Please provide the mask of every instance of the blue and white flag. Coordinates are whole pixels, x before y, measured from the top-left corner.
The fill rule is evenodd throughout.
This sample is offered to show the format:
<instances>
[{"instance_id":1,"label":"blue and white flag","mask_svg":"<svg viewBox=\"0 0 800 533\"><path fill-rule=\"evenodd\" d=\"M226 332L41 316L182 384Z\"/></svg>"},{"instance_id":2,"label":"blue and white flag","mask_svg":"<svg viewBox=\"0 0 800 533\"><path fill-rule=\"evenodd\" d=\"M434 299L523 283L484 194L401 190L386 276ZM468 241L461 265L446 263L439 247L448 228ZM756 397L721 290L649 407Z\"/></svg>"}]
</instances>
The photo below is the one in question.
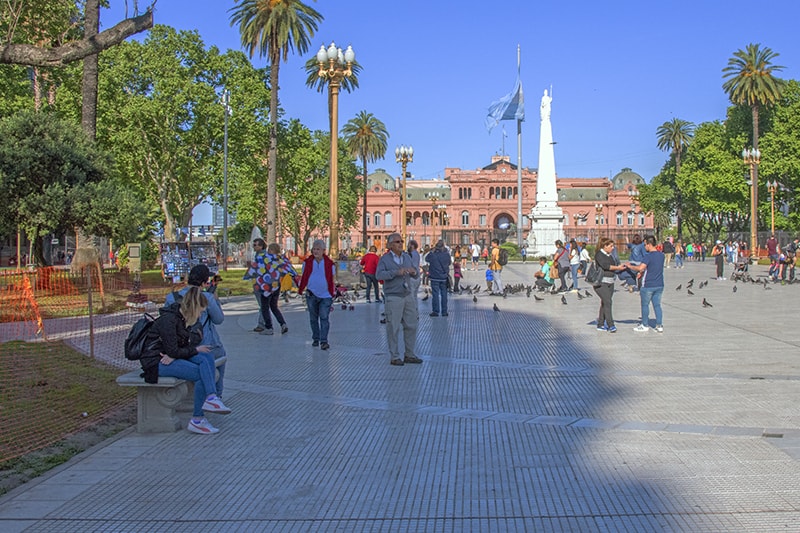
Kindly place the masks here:
<instances>
[{"instance_id":1,"label":"blue and white flag","mask_svg":"<svg viewBox=\"0 0 800 533\"><path fill-rule=\"evenodd\" d=\"M503 120L517 120L524 121L524 100L522 87L520 79L518 75L513 91L499 100L494 102L489 106L487 116L485 120L486 127L489 132Z\"/></svg>"}]
</instances>

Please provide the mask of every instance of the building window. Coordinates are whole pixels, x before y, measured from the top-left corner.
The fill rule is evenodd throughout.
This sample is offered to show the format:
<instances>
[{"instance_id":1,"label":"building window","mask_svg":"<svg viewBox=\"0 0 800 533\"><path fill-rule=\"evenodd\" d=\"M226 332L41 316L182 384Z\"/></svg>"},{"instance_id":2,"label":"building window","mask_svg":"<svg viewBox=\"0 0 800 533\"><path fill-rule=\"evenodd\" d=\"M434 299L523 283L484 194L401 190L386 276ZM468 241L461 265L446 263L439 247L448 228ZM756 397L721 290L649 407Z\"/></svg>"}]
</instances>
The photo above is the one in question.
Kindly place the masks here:
<instances>
[{"instance_id":1,"label":"building window","mask_svg":"<svg viewBox=\"0 0 800 533\"><path fill-rule=\"evenodd\" d=\"M380 227L381 225L381 214L376 212L374 215L374 224L376 227Z\"/></svg>"},{"instance_id":2,"label":"building window","mask_svg":"<svg viewBox=\"0 0 800 533\"><path fill-rule=\"evenodd\" d=\"M627 223L629 226L633 226L634 224L634 213L631 211L629 211L627 215Z\"/></svg>"},{"instance_id":3,"label":"building window","mask_svg":"<svg viewBox=\"0 0 800 533\"><path fill-rule=\"evenodd\" d=\"M469 188L467 190L467 199L471 199L472 197L472 190L473 189Z\"/></svg>"},{"instance_id":4,"label":"building window","mask_svg":"<svg viewBox=\"0 0 800 533\"><path fill-rule=\"evenodd\" d=\"M467 211L462 211L461 214L461 224L464 226L469 226L469 212Z\"/></svg>"},{"instance_id":5,"label":"building window","mask_svg":"<svg viewBox=\"0 0 800 533\"><path fill-rule=\"evenodd\" d=\"M639 226L645 227L645 217L644 213L639 213Z\"/></svg>"},{"instance_id":6,"label":"building window","mask_svg":"<svg viewBox=\"0 0 800 533\"><path fill-rule=\"evenodd\" d=\"M371 226L372 218L368 212L365 218L368 227Z\"/></svg>"},{"instance_id":7,"label":"building window","mask_svg":"<svg viewBox=\"0 0 800 533\"><path fill-rule=\"evenodd\" d=\"M623 224L623 213L620 211L619 210L616 214L616 225L618 226L622 226Z\"/></svg>"},{"instance_id":8,"label":"building window","mask_svg":"<svg viewBox=\"0 0 800 533\"><path fill-rule=\"evenodd\" d=\"M479 225L482 226L486 226L487 222L487 216L482 214L483 215L479 215Z\"/></svg>"},{"instance_id":9,"label":"building window","mask_svg":"<svg viewBox=\"0 0 800 533\"><path fill-rule=\"evenodd\" d=\"M427 212L423 212L422 215L422 224L423 226L427 226L430 225L430 220L429 215Z\"/></svg>"},{"instance_id":10,"label":"building window","mask_svg":"<svg viewBox=\"0 0 800 533\"><path fill-rule=\"evenodd\" d=\"M386 227L391 227L392 225L392 213L387 211L384 215L384 222Z\"/></svg>"}]
</instances>

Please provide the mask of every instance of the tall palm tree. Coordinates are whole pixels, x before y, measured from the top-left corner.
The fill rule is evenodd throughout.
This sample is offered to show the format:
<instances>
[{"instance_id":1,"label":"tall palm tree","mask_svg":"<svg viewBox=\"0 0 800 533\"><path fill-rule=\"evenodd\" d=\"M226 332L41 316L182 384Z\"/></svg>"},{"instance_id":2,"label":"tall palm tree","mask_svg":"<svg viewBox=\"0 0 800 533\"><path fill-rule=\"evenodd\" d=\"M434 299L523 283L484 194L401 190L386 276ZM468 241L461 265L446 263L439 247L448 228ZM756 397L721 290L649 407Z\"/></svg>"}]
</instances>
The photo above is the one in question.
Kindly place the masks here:
<instances>
[{"instance_id":1,"label":"tall palm tree","mask_svg":"<svg viewBox=\"0 0 800 533\"><path fill-rule=\"evenodd\" d=\"M734 105L748 105L752 112L753 134L752 133L753 148L758 150L759 128L759 109L776 103L781 97L786 86L786 80L775 77L773 73L781 71L785 67L772 64L773 60L779 55L768 47L761 48L759 44L750 43L746 46L745 50L737 50L728 61L728 65L723 70L723 78L728 78L723 84L723 88ZM753 175L754 184L758 184L758 165L754 165ZM753 189L754 196L753 203L757 206L757 185Z\"/></svg>"},{"instance_id":2,"label":"tall palm tree","mask_svg":"<svg viewBox=\"0 0 800 533\"><path fill-rule=\"evenodd\" d=\"M278 111L279 69L281 60L286 61L290 52L296 48L299 54L305 54L308 50L310 41L323 18L320 13L298 0L239 0L234 7L230 9L231 15L230 21L231 27L238 24L242 43L251 59L257 50L260 57L268 57L270 69L270 119L268 165L267 242L276 242L277 189L277 133Z\"/></svg>"},{"instance_id":3,"label":"tall palm tree","mask_svg":"<svg viewBox=\"0 0 800 533\"><path fill-rule=\"evenodd\" d=\"M677 177L680 173L681 161L681 156L686 147L689 145L693 136L695 125L692 123L678 118L674 118L670 121L665 122L657 128L657 143L659 150L670 150L675 160L676 186L676 206L677 232L678 240L682 240L682 194L677 184Z\"/></svg>"},{"instance_id":4,"label":"tall palm tree","mask_svg":"<svg viewBox=\"0 0 800 533\"><path fill-rule=\"evenodd\" d=\"M347 150L352 157L361 159L363 167L362 239L363 246L367 247L367 163L382 159L386 152L389 135L384 124L372 114L365 111L361 111L343 126L342 131Z\"/></svg>"}]
</instances>

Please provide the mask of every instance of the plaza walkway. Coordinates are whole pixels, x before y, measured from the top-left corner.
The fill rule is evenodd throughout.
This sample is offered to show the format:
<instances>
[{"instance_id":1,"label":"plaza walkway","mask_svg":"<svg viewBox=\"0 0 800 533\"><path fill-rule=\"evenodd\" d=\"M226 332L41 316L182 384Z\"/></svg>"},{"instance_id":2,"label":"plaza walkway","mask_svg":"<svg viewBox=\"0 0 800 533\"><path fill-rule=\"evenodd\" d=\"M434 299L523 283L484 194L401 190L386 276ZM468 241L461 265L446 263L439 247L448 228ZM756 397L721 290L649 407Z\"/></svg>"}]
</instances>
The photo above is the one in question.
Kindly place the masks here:
<instances>
[{"instance_id":1,"label":"plaza walkway","mask_svg":"<svg viewBox=\"0 0 800 533\"><path fill-rule=\"evenodd\" d=\"M800 339L795 328L799 286L748 284L709 280L714 265L708 261L666 271L664 334L633 332L639 316L638 294L615 293L616 335L594 330L599 298L549 296L539 302L523 293L500 297L462 295L451 297L450 317L430 318L430 302L420 302L419 352L423 365L390 366L378 304L356 303L354 311L334 310L329 352L312 347L306 315L299 300L283 305L290 329L286 335L262 336L253 333L256 310L253 298L232 298L223 305L228 319L220 330L229 352L225 399L234 414L208 417L222 431L213 437L180 432L153 436L127 431L0 498L1 532L170 531L359 531L800 531ZM505 283L530 283L536 264L507 266ZM483 272L465 271L465 285L485 285ZM693 297L684 287L694 277ZM757 266L752 273L763 276L766 268Z\"/></svg>"}]
</instances>

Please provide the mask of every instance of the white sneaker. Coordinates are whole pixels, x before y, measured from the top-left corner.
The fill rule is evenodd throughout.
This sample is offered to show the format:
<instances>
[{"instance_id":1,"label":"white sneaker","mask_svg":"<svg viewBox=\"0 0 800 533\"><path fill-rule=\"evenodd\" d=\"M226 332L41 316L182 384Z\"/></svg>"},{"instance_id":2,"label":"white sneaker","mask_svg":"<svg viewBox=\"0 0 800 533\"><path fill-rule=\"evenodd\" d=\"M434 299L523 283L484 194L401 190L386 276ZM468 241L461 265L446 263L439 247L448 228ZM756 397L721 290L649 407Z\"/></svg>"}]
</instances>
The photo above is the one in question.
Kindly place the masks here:
<instances>
[{"instance_id":1,"label":"white sneaker","mask_svg":"<svg viewBox=\"0 0 800 533\"><path fill-rule=\"evenodd\" d=\"M213 412L220 414L230 414L232 410L225 406L221 399L217 396L213 396L206 399L202 407L203 411Z\"/></svg>"},{"instance_id":2,"label":"white sneaker","mask_svg":"<svg viewBox=\"0 0 800 533\"><path fill-rule=\"evenodd\" d=\"M664 329L662 325L658 325L655 327L655 331L659 333L663 333Z\"/></svg>"},{"instance_id":3,"label":"white sneaker","mask_svg":"<svg viewBox=\"0 0 800 533\"><path fill-rule=\"evenodd\" d=\"M640 324L635 328L632 329L636 332L645 332L649 331L650 328L641 324Z\"/></svg>"},{"instance_id":4,"label":"white sneaker","mask_svg":"<svg viewBox=\"0 0 800 533\"><path fill-rule=\"evenodd\" d=\"M214 427L210 424L206 418L202 418L201 420L196 422L192 419L190 419L187 430L194 433L203 434L211 434L218 433L219 429Z\"/></svg>"}]
</instances>

